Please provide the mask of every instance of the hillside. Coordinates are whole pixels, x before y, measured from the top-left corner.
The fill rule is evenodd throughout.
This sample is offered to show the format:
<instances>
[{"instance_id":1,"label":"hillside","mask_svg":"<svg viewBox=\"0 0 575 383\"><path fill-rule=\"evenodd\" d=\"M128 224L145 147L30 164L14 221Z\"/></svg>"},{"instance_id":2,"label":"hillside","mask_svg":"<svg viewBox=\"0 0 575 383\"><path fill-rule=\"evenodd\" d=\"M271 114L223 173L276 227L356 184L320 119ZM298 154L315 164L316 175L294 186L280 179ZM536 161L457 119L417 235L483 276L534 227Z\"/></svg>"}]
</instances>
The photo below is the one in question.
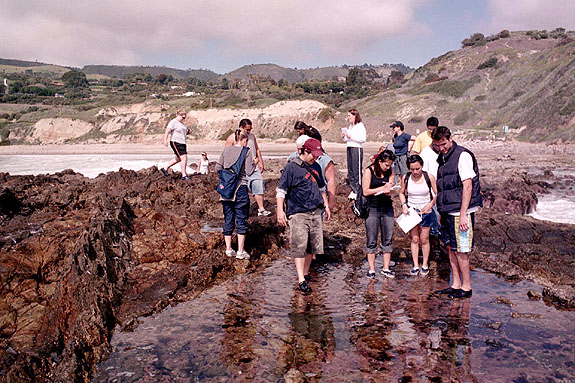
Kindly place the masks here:
<instances>
[{"instance_id":1,"label":"hillside","mask_svg":"<svg viewBox=\"0 0 575 383\"><path fill-rule=\"evenodd\" d=\"M149 74L153 76L157 76L161 74L170 75L178 79L184 79L191 77L204 81L217 81L221 75L209 70L199 69L194 70L190 69L186 70L172 68L161 66L128 66L106 65L86 65L81 70L87 74L99 74L111 77L122 78L138 73Z\"/></svg>"},{"instance_id":2,"label":"hillside","mask_svg":"<svg viewBox=\"0 0 575 383\"><path fill-rule=\"evenodd\" d=\"M304 81L304 75L295 69L287 68L274 64L250 64L252 65L247 65L230 72L225 75L226 78L238 80L246 81L255 76L263 78L269 77L275 81L284 80L290 83Z\"/></svg>"},{"instance_id":3,"label":"hillside","mask_svg":"<svg viewBox=\"0 0 575 383\"><path fill-rule=\"evenodd\" d=\"M476 45L449 52L432 60L415 71L403 85L401 89L383 92L376 96L350 103L372 118L387 118L389 122L398 119L424 129L424 120L431 115L437 115L443 124L476 136L500 134L505 126L520 139L531 141L575 141L575 102L572 96L575 92L575 42L573 33L564 34L558 38L534 38L526 32L512 32L508 38L486 39Z\"/></svg>"}]
</instances>

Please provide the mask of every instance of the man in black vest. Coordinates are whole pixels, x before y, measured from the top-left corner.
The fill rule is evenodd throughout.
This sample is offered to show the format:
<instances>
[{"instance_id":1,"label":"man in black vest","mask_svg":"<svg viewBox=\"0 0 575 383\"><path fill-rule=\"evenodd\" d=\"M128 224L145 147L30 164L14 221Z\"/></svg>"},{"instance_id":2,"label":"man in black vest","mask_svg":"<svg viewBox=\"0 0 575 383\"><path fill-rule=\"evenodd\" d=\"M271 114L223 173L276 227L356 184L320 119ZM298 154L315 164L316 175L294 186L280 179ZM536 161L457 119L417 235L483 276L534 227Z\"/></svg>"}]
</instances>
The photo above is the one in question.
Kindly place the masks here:
<instances>
[{"instance_id":1,"label":"man in black vest","mask_svg":"<svg viewBox=\"0 0 575 383\"><path fill-rule=\"evenodd\" d=\"M437 207L441 216L441 229L444 242L448 249L452 275L452 282L449 288L436 292L440 294L446 294L451 298L466 298L471 297L472 293L470 277L470 269L469 254L473 249L475 230L475 212L482 206L482 202L477 161L473 153L452 140L450 130L444 126L440 126L432 132L432 144L439 155L437 161L439 165L437 176L437 186L438 192Z\"/></svg>"}]
</instances>

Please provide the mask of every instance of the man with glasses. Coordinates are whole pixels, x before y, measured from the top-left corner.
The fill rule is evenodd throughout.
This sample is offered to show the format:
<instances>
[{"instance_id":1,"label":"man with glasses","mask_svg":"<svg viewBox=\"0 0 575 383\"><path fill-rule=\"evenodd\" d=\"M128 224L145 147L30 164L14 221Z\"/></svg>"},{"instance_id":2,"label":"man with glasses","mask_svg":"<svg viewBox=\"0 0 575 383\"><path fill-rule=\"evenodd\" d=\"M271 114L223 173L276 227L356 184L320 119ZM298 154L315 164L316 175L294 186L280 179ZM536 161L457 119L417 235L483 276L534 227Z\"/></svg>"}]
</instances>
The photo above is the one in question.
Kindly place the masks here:
<instances>
[{"instance_id":1,"label":"man with glasses","mask_svg":"<svg viewBox=\"0 0 575 383\"><path fill-rule=\"evenodd\" d=\"M283 170L276 193L277 205L277 221L279 225L290 227L290 248L297 271L299 291L309 294L312 290L308 284L309 276L309 268L314 254L323 254L322 209L325 209L326 221L330 218L331 214L327 198L325 181L322 175L321 167L316 162L317 158L323 154L321 143L317 139L309 138L300 149L298 157L289 162Z\"/></svg>"}]
</instances>

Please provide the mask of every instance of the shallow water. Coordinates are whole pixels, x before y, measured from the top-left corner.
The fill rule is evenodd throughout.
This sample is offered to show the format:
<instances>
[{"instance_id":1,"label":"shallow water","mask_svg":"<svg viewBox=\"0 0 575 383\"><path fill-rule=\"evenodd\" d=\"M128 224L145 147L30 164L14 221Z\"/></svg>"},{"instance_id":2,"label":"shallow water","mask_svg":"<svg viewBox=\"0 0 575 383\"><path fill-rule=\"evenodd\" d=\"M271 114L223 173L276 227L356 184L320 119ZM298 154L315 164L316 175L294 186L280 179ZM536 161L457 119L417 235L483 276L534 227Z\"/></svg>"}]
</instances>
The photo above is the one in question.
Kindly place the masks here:
<instances>
[{"instance_id":1,"label":"shallow water","mask_svg":"<svg viewBox=\"0 0 575 383\"><path fill-rule=\"evenodd\" d=\"M575 382L575 313L558 311L540 301L530 301L526 293L531 290L541 293L542 287L529 282L512 283L480 270L473 271L474 296L470 299L452 300L432 295L433 291L448 286L448 265L432 263L428 277L409 277L409 264L400 262L396 268L397 277L392 280L379 276L373 282L364 278L365 268L355 269L349 264L320 264L311 272L313 293L306 297L295 290L295 267L290 259L280 259L259 272L241 275L207 290L196 299L170 307L155 316L143 318L134 332L116 332L112 340L113 351L109 359L99 365L93 382L187 382L194 381L217 382L276 382L291 378L295 381L326 382Z\"/></svg>"}]
</instances>

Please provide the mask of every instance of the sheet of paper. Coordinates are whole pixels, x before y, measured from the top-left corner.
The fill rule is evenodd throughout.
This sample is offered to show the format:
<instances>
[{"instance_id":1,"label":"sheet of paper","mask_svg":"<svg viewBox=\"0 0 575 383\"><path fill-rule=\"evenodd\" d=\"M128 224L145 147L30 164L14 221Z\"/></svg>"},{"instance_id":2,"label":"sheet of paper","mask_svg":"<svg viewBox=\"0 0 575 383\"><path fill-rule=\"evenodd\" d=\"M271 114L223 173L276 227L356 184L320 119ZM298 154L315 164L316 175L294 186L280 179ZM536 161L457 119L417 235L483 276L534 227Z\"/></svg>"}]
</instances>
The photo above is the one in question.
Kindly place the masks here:
<instances>
[{"instance_id":1,"label":"sheet of paper","mask_svg":"<svg viewBox=\"0 0 575 383\"><path fill-rule=\"evenodd\" d=\"M413 208L409 208L407 215L403 214L398 217L396 221L402 230L407 233L414 227L422 221L421 217Z\"/></svg>"}]
</instances>

